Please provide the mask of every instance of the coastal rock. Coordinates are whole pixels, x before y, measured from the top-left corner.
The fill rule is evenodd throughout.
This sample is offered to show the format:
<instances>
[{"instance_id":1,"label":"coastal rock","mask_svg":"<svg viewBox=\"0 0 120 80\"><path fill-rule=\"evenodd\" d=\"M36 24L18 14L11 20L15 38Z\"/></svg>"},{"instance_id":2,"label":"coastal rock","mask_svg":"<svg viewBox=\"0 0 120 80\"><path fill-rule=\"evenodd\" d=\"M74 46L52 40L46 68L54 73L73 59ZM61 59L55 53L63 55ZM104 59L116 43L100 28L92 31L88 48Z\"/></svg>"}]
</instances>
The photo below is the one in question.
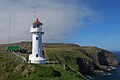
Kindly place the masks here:
<instances>
[{"instance_id":1,"label":"coastal rock","mask_svg":"<svg viewBox=\"0 0 120 80\"><path fill-rule=\"evenodd\" d=\"M116 59L114 54L111 52L106 50L102 50L102 51L98 53L98 58L100 65L113 66L118 66L118 63Z\"/></svg>"},{"instance_id":2,"label":"coastal rock","mask_svg":"<svg viewBox=\"0 0 120 80\"><path fill-rule=\"evenodd\" d=\"M67 65L68 67L69 65L69 68L73 70L78 71L84 75L96 74L103 73L103 71L105 71L111 68L112 70L112 67L110 66L116 67L114 66L118 66L118 62L117 61L114 54L111 52L97 47L87 46L80 46L73 44L56 44L54 45L53 43L52 46L50 46L51 44L47 45L46 43L45 46L47 46L48 49L49 47L56 53L54 54L57 60L58 61L62 64L63 63ZM50 59L53 60L53 58ZM58 46L55 46L56 45Z\"/></svg>"},{"instance_id":3,"label":"coastal rock","mask_svg":"<svg viewBox=\"0 0 120 80\"><path fill-rule=\"evenodd\" d=\"M92 61L88 60L84 58L85 59L79 58L75 59L77 60L77 63L79 67L79 72L81 72L83 74L87 74L88 75L93 74L93 72L95 68L95 66Z\"/></svg>"},{"instance_id":4,"label":"coastal rock","mask_svg":"<svg viewBox=\"0 0 120 80\"><path fill-rule=\"evenodd\" d=\"M78 65L81 66L78 68L83 68L79 71L87 73L86 72L87 70L89 74L91 72L89 71L94 72L96 69L98 71L111 69L111 66L115 67L118 66L118 62L117 61L114 54L112 52L102 49L95 47L81 47L80 50L81 48L80 52L81 51L85 54L91 59L93 60L90 62L83 59L79 59Z\"/></svg>"}]
</instances>

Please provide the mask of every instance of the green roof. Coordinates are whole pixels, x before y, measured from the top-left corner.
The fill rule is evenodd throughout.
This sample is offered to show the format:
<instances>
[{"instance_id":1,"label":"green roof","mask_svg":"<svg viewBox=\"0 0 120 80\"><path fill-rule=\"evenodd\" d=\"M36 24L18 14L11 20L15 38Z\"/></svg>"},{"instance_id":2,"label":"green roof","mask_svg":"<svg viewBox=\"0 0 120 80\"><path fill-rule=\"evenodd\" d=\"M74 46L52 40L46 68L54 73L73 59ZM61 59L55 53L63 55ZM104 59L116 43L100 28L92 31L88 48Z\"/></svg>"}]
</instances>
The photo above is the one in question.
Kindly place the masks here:
<instances>
[{"instance_id":1,"label":"green roof","mask_svg":"<svg viewBox=\"0 0 120 80\"><path fill-rule=\"evenodd\" d=\"M8 50L20 50L20 46L9 46L5 49Z\"/></svg>"}]
</instances>

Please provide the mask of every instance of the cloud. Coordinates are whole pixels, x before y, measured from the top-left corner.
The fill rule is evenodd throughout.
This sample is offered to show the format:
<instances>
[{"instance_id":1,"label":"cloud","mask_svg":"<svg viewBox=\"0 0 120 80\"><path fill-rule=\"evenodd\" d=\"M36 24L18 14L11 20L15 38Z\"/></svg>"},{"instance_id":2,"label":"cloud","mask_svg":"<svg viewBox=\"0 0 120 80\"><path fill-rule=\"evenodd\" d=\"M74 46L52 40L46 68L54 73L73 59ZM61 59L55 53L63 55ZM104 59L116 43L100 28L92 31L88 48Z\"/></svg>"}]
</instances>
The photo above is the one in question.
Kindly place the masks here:
<instances>
[{"instance_id":1,"label":"cloud","mask_svg":"<svg viewBox=\"0 0 120 80\"><path fill-rule=\"evenodd\" d=\"M43 37L44 42L65 42L69 41L72 37L74 33L76 28L79 28L84 26L93 22L95 17L93 16L96 14L89 6L82 2L82 0L65 0L67 1L62 0L58 1L59 0L1 0L0 3L0 33L0 43L7 43L8 41L9 20L9 18L11 19L10 30L10 36L11 42L15 42L27 40L31 40L31 36L29 32L30 27L34 21L34 17L33 10L34 7L37 11L36 14L36 18L38 17L43 24L43 28L45 32L45 34ZM87 22L86 20L87 18Z\"/></svg>"}]
</instances>

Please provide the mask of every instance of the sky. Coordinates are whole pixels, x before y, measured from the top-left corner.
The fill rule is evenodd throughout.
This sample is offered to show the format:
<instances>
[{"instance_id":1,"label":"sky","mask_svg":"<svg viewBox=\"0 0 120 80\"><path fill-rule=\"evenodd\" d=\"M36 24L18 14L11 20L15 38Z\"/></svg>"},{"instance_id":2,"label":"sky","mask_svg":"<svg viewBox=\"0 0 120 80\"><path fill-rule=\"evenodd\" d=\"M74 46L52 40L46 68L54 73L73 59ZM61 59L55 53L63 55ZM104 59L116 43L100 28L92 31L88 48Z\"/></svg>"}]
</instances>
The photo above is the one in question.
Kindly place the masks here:
<instances>
[{"instance_id":1,"label":"sky","mask_svg":"<svg viewBox=\"0 0 120 80\"><path fill-rule=\"evenodd\" d=\"M43 36L43 42L52 43L73 43L77 44L81 46L96 46L104 49L113 50L120 50L120 41L119 43L120 38L119 33L120 35L120 4L119 6L120 0L0 0L0 44L7 43L11 43L25 41L31 41L30 26L31 28L32 24L35 20L35 18L39 18L39 19L43 24L43 31L44 29L45 33ZM9 29L10 27L10 31L9 33Z\"/></svg>"}]
</instances>

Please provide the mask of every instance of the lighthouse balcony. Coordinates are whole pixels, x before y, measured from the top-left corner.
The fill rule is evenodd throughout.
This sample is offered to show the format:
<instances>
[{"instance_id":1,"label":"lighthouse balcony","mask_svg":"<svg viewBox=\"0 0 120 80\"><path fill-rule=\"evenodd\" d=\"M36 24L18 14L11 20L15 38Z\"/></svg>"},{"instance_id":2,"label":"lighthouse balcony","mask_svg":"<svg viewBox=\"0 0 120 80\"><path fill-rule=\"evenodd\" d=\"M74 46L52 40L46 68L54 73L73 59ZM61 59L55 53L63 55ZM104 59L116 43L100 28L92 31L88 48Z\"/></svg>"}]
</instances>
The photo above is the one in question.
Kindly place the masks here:
<instances>
[{"instance_id":1,"label":"lighthouse balcony","mask_svg":"<svg viewBox=\"0 0 120 80\"><path fill-rule=\"evenodd\" d=\"M30 32L31 33L43 33L41 34L45 33L41 30L43 29L37 28L35 28L31 27Z\"/></svg>"}]
</instances>

